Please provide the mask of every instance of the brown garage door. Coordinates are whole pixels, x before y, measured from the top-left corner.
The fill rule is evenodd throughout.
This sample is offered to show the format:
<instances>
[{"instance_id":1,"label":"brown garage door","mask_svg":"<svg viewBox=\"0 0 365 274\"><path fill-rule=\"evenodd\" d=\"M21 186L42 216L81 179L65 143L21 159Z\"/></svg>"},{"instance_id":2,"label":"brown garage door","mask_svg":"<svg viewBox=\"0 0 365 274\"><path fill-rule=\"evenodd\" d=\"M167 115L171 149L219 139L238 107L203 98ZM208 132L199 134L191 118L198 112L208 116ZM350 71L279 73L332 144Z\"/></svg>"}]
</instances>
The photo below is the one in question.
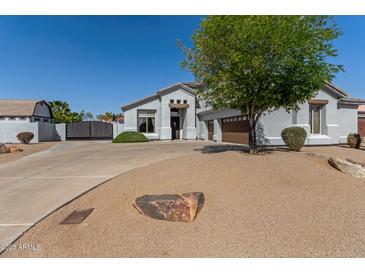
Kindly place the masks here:
<instances>
[{"instance_id":1,"label":"brown garage door","mask_svg":"<svg viewBox=\"0 0 365 274\"><path fill-rule=\"evenodd\" d=\"M361 137L365 137L365 117L359 117L358 120L358 133L359 133Z\"/></svg>"},{"instance_id":2,"label":"brown garage door","mask_svg":"<svg viewBox=\"0 0 365 274\"><path fill-rule=\"evenodd\" d=\"M238 116L234 117L231 117L222 119L222 141L225 142L235 143L242 144L249 144L249 124L245 116Z\"/></svg>"},{"instance_id":3,"label":"brown garage door","mask_svg":"<svg viewBox=\"0 0 365 274\"><path fill-rule=\"evenodd\" d=\"M214 130L214 122L213 120L209 120L208 123L208 140L213 140Z\"/></svg>"}]
</instances>

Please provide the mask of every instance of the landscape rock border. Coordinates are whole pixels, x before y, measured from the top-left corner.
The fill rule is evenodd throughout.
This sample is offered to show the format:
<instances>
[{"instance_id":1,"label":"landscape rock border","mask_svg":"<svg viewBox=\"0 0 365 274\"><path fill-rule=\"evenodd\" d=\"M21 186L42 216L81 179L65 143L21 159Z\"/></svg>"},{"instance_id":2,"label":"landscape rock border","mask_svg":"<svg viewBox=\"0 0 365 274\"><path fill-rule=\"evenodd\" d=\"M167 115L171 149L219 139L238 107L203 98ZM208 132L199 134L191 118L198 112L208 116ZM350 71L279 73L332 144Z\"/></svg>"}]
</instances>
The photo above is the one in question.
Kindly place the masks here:
<instances>
[{"instance_id":1,"label":"landscape rock border","mask_svg":"<svg viewBox=\"0 0 365 274\"><path fill-rule=\"evenodd\" d=\"M365 170L364 166L360 163L359 163L352 161L342 159L335 157L329 157L328 162L331 166L340 171L355 178L357 178L365 181Z\"/></svg>"}]
</instances>

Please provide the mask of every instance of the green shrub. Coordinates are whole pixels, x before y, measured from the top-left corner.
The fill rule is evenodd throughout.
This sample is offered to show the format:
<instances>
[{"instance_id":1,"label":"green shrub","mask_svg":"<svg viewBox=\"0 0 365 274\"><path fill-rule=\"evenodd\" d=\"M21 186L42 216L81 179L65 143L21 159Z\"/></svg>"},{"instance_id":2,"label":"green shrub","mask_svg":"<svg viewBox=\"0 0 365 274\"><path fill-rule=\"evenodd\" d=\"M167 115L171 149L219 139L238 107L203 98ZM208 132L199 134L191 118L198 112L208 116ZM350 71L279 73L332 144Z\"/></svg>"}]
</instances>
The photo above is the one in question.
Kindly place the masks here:
<instances>
[{"instance_id":1,"label":"green shrub","mask_svg":"<svg viewBox=\"0 0 365 274\"><path fill-rule=\"evenodd\" d=\"M304 128L300 127L290 127L283 129L281 133L281 136L284 142L289 148L290 150L295 151L300 151L304 144L307 136L307 134Z\"/></svg>"},{"instance_id":2,"label":"green shrub","mask_svg":"<svg viewBox=\"0 0 365 274\"><path fill-rule=\"evenodd\" d=\"M34 138L34 134L31 132L21 132L16 136L19 141L23 144L29 144L32 139Z\"/></svg>"},{"instance_id":3,"label":"green shrub","mask_svg":"<svg viewBox=\"0 0 365 274\"><path fill-rule=\"evenodd\" d=\"M149 140L141 133L136 132L132 131L127 131L118 135L112 142L115 143L125 143L142 142L148 142Z\"/></svg>"},{"instance_id":4,"label":"green shrub","mask_svg":"<svg viewBox=\"0 0 365 274\"><path fill-rule=\"evenodd\" d=\"M359 134L355 133L350 133L347 138L348 145L352 148L354 148L359 149L361 144L361 136Z\"/></svg>"}]
</instances>

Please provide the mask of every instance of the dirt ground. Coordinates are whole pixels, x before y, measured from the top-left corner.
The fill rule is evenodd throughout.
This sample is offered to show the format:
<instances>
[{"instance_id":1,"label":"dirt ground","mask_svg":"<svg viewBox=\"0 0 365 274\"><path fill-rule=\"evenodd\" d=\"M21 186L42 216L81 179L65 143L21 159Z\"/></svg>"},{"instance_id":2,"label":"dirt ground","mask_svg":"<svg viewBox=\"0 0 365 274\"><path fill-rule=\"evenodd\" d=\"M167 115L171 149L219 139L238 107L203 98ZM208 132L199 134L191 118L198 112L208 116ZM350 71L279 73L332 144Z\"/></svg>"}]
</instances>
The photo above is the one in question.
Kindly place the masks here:
<instances>
[{"instance_id":1,"label":"dirt ground","mask_svg":"<svg viewBox=\"0 0 365 274\"><path fill-rule=\"evenodd\" d=\"M365 162L365 151L339 147L304 148L302 153L276 151L261 155L249 155L236 149L205 149L194 154L171 159L133 170L115 178L93 190L58 210L29 230L14 245L15 249L23 244L36 246L35 250L25 248L14 251L6 250L2 255L8 257L365 257L365 182L345 175L329 166L324 159L309 157L305 152L314 152L325 153ZM175 223L155 220L139 215L131 204L136 197L147 194L182 193L202 190L205 195L205 205L193 223ZM74 209L96 208L81 225L59 225Z\"/></svg>"},{"instance_id":2,"label":"dirt ground","mask_svg":"<svg viewBox=\"0 0 365 274\"><path fill-rule=\"evenodd\" d=\"M22 152L18 152L10 153L0 154L0 164L16 160L28 155L36 153L47 149L58 143L56 142L40 142L42 143L30 144L26 145L22 144L15 144L13 145L24 150ZM5 145L9 146L13 146L9 144L8 144Z\"/></svg>"}]
</instances>

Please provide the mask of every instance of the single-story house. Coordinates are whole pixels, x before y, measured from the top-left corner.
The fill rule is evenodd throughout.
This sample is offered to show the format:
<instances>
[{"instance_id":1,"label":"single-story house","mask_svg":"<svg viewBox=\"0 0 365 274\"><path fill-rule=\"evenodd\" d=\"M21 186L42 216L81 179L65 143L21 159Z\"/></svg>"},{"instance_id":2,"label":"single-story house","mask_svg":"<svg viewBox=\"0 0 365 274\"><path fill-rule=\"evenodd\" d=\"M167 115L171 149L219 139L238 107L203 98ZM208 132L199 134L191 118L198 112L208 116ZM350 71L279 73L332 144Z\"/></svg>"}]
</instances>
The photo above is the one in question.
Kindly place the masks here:
<instances>
[{"instance_id":1,"label":"single-story house","mask_svg":"<svg viewBox=\"0 0 365 274\"><path fill-rule=\"evenodd\" d=\"M166 140L181 139L203 139L235 143L248 144L249 138L249 128L246 115L235 109L226 109L218 111L212 109L202 100L196 97L196 90L201 84L197 82L189 82L187 83L178 83L162 89L150 96L123 106L124 118L124 131L135 131L143 133L150 139ZM306 145L321 145L345 143L348 134L358 132L358 105L365 104L365 100L351 98L346 92L331 84L327 84L318 92L314 98L301 105L299 111L292 111L288 112L282 109L267 113L259 120L256 131L260 145L284 145L281 135L282 129L292 126L301 126L307 131Z\"/></svg>"},{"instance_id":2,"label":"single-story house","mask_svg":"<svg viewBox=\"0 0 365 274\"><path fill-rule=\"evenodd\" d=\"M29 122L27 123L34 122L51 122L51 112L50 107L46 101L42 100L0 100L0 122Z\"/></svg>"}]
</instances>

